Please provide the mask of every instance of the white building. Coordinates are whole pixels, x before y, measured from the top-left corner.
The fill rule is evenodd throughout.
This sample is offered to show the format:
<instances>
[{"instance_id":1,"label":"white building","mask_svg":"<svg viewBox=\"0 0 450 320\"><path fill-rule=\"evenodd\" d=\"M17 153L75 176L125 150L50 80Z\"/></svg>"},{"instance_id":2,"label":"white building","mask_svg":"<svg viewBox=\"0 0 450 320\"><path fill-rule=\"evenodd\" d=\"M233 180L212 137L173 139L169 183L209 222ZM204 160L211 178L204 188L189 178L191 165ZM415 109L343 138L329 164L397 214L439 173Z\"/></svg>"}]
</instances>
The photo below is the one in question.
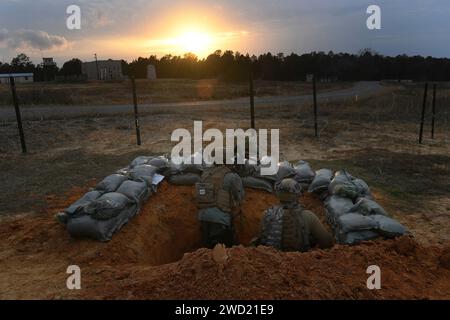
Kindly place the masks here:
<instances>
[{"instance_id":1,"label":"white building","mask_svg":"<svg viewBox=\"0 0 450 320\"><path fill-rule=\"evenodd\" d=\"M8 74L0 74L0 84L9 84L10 82L10 77L14 77L16 83L32 83L34 80L34 74L32 73L12 73Z\"/></svg>"},{"instance_id":2,"label":"white building","mask_svg":"<svg viewBox=\"0 0 450 320\"><path fill-rule=\"evenodd\" d=\"M157 78L155 66L151 64L150 63L147 67L147 79L152 80L156 80Z\"/></svg>"},{"instance_id":3,"label":"white building","mask_svg":"<svg viewBox=\"0 0 450 320\"><path fill-rule=\"evenodd\" d=\"M82 74L87 76L87 80L121 80L125 78L122 72L122 60L114 60L108 59L110 60L104 60L88 62L84 62L82 65Z\"/></svg>"}]
</instances>

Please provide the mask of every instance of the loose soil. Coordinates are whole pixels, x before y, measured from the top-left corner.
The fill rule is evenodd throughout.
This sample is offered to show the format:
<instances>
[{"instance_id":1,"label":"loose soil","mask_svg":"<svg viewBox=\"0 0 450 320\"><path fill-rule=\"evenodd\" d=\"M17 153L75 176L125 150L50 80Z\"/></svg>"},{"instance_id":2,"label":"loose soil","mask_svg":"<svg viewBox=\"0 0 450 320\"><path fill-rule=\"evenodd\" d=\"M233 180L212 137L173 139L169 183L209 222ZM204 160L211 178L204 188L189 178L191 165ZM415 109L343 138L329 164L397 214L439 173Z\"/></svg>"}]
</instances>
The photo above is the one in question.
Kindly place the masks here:
<instances>
[{"instance_id":1,"label":"loose soil","mask_svg":"<svg viewBox=\"0 0 450 320\"><path fill-rule=\"evenodd\" d=\"M158 190L142 208L139 214L116 234L109 243L101 243L91 240L71 238L63 227L56 222L52 215L66 207L86 192L87 188L74 188L65 196L47 196L47 206L44 212L36 216L17 216L3 217L0 223L0 233L4 236L0 246L0 299L27 298L159 299L328 299L386 298L402 299L431 298L450 299L450 247L441 246L423 247L407 236L394 240L377 240L350 247L337 245L328 250L316 250L306 253L284 253L265 247L247 247L251 239L258 234L264 209L278 202L273 195L262 191L247 189L245 202L242 209L243 217L236 225L239 238L242 245L227 249L228 259L223 272L219 272L209 249L201 248L199 228L192 186L172 186L164 181ZM82 273L82 290L72 291L66 289L66 267L73 264L80 266ZM373 264L379 265L382 271L382 289L373 291L366 288L367 267ZM319 199L312 195L305 195L300 200L306 208L313 211L324 221L323 208Z\"/></svg>"}]
</instances>

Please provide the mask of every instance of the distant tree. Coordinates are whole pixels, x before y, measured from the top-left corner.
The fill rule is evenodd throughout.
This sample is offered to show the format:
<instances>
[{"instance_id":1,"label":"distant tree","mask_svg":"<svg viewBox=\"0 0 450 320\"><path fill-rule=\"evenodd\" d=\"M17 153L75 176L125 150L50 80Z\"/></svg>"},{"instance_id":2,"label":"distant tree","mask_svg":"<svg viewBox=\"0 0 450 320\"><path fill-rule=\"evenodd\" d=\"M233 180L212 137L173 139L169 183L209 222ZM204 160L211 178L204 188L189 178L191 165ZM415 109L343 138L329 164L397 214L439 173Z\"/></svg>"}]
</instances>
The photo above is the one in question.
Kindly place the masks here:
<instances>
[{"instance_id":1,"label":"distant tree","mask_svg":"<svg viewBox=\"0 0 450 320\"><path fill-rule=\"evenodd\" d=\"M11 63L12 71L15 72L32 72L35 67L32 62L30 58L25 54L21 53L16 56L16 57L12 59Z\"/></svg>"},{"instance_id":2,"label":"distant tree","mask_svg":"<svg viewBox=\"0 0 450 320\"><path fill-rule=\"evenodd\" d=\"M82 71L82 62L80 59L74 58L64 63L60 71L60 74L65 76L80 75L81 75Z\"/></svg>"}]
</instances>

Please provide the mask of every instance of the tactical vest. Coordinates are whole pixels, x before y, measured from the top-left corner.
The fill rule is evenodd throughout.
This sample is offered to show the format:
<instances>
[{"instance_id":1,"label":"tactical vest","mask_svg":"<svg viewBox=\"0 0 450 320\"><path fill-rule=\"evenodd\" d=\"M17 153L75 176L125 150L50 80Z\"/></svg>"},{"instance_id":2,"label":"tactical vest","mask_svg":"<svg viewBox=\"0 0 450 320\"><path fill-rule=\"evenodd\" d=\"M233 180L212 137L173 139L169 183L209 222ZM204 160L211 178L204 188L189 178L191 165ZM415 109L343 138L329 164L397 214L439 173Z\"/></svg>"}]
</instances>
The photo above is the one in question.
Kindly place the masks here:
<instances>
[{"instance_id":1,"label":"tactical vest","mask_svg":"<svg viewBox=\"0 0 450 320\"><path fill-rule=\"evenodd\" d=\"M235 209L236 205L230 193L223 187L225 175L232 171L225 166L217 166L209 169L202 174L200 182L195 184L197 205L199 209L216 207L223 211L223 212L230 213Z\"/></svg>"},{"instance_id":2,"label":"tactical vest","mask_svg":"<svg viewBox=\"0 0 450 320\"><path fill-rule=\"evenodd\" d=\"M282 241L281 246L284 251L308 251L310 248L310 239L309 229L302 213L303 209L304 208L299 207L295 208L283 208L284 214L283 212Z\"/></svg>"}]
</instances>

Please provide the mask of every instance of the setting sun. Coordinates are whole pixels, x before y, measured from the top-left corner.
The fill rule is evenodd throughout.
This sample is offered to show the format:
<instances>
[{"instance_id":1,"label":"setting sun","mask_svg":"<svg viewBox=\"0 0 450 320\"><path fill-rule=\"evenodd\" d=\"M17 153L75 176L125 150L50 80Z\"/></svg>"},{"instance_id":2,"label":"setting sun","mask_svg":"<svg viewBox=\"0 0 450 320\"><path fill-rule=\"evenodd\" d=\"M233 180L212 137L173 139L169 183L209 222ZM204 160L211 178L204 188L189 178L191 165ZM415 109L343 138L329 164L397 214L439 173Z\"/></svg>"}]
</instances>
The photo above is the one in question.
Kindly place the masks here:
<instances>
[{"instance_id":1,"label":"setting sun","mask_svg":"<svg viewBox=\"0 0 450 320\"><path fill-rule=\"evenodd\" d=\"M193 53L197 55L202 56L208 53L211 49L210 47L212 43L212 37L208 34L204 32L192 31L188 31L190 32L186 32L179 37L176 42L182 51L187 52Z\"/></svg>"}]
</instances>

